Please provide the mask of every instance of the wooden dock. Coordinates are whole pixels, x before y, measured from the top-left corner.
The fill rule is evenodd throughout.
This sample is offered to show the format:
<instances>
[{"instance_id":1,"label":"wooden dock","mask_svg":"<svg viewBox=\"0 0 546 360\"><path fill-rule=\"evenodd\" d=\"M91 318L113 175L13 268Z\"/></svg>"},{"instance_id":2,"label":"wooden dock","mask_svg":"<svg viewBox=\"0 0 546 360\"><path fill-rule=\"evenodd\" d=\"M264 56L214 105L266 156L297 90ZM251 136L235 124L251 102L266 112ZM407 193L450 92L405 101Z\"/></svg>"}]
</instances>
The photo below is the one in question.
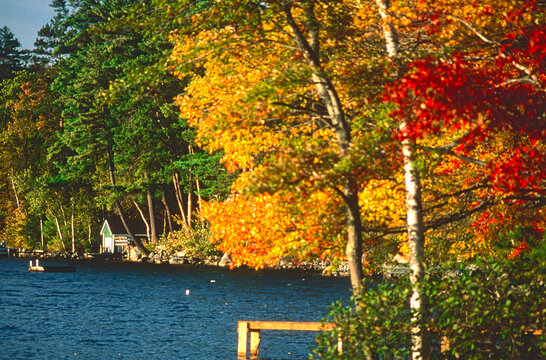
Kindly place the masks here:
<instances>
[{"instance_id":1,"label":"wooden dock","mask_svg":"<svg viewBox=\"0 0 546 360\"><path fill-rule=\"evenodd\" d=\"M39 264L39 260L36 260L36 262L34 265L31 259L30 261L28 271L31 272L62 272L66 273L71 272L75 272L75 266L66 265L50 266L49 265L43 266Z\"/></svg>"},{"instance_id":2,"label":"wooden dock","mask_svg":"<svg viewBox=\"0 0 546 360\"><path fill-rule=\"evenodd\" d=\"M248 332L250 335L250 355L253 357L257 357L259 353L260 337L260 331L265 330L303 331L330 331L334 330L334 324L330 323L310 322L294 322L272 321L238 321L238 349L237 354L238 358L246 359L247 355ZM338 341L338 351L342 352L342 343L340 338Z\"/></svg>"}]
</instances>

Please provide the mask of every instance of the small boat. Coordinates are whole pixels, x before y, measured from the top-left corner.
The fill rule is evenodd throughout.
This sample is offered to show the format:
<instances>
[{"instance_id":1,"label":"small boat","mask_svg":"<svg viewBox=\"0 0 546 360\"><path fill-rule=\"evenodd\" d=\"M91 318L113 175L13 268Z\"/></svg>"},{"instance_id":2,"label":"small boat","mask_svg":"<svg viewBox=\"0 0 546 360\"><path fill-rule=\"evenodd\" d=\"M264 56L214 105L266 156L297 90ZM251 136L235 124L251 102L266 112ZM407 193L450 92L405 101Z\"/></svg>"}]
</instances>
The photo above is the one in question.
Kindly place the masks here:
<instances>
[{"instance_id":1,"label":"small boat","mask_svg":"<svg viewBox=\"0 0 546 360\"><path fill-rule=\"evenodd\" d=\"M54 266L46 265L44 266L39 264L39 260L36 260L36 264L35 262L34 266L32 260L30 260L30 264L28 270L30 272L66 272L64 273L71 272L75 272L75 266L69 265L60 265Z\"/></svg>"}]
</instances>

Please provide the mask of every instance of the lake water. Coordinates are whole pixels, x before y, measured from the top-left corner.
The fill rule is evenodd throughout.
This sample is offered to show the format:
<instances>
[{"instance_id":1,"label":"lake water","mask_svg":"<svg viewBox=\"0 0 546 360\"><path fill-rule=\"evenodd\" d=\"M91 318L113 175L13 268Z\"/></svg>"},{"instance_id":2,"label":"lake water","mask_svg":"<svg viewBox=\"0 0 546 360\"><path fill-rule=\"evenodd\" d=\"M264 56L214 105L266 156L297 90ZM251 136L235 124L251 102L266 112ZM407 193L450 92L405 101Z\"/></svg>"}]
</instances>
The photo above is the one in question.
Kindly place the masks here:
<instances>
[{"instance_id":1,"label":"lake water","mask_svg":"<svg viewBox=\"0 0 546 360\"><path fill-rule=\"evenodd\" d=\"M205 360L210 359L235 360L237 347L237 320L320 321L328 312L329 305L337 299L350 299L350 284L348 278L328 278L305 272L255 272L251 270L230 270L218 268L106 262L76 262L76 273L33 273L27 271L28 259L0 259L0 359L188 359ZM260 357L264 359L306 359L314 344L315 332L262 331ZM41 260L41 264L59 264L54 261Z\"/></svg>"}]
</instances>

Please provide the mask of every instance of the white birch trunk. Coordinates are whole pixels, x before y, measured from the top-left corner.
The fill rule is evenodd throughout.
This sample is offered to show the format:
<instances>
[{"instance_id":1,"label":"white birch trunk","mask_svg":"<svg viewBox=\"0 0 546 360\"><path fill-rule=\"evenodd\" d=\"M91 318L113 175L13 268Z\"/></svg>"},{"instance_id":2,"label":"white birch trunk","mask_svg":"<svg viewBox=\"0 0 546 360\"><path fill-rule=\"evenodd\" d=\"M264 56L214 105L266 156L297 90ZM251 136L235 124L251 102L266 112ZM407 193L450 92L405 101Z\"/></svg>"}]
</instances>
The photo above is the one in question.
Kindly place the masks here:
<instances>
[{"instance_id":1,"label":"white birch trunk","mask_svg":"<svg viewBox=\"0 0 546 360\"><path fill-rule=\"evenodd\" d=\"M72 249L72 253L75 253L75 229L74 220L74 203L72 198L71 211L71 235Z\"/></svg>"},{"instance_id":2,"label":"white birch trunk","mask_svg":"<svg viewBox=\"0 0 546 360\"><path fill-rule=\"evenodd\" d=\"M40 218L40 237L42 250L45 252L47 250L45 249L44 236L43 219Z\"/></svg>"},{"instance_id":3,"label":"white birch trunk","mask_svg":"<svg viewBox=\"0 0 546 360\"><path fill-rule=\"evenodd\" d=\"M413 144L408 138L402 142L402 147L405 176L406 195L407 227L409 250L410 281L412 285L412 295L410 299L410 306L412 313L412 360L420 360L424 359L424 328L422 324L423 317L425 296L421 290L421 285L424 275L423 255L424 253L424 228L422 212L421 188L420 179L414 164L413 153ZM405 127L407 123L403 122L400 127Z\"/></svg>"},{"instance_id":4,"label":"white birch trunk","mask_svg":"<svg viewBox=\"0 0 546 360\"><path fill-rule=\"evenodd\" d=\"M404 169L406 193L407 229L409 248L410 281L412 285L412 295L410 301L410 306L412 313L412 331L411 335L412 341L412 360L424 360L424 335L425 330L422 323L425 299L420 287L424 274L423 256L424 250L424 226L423 221L420 177L415 167L414 158L414 141L405 138L402 142L402 150ZM389 19L388 9L389 5L389 0L376 0L378 11L383 21L382 25L388 57L394 60L398 55L398 36L395 28ZM405 121L400 124L399 130L404 133L407 127L407 122Z\"/></svg>"},{"instance_id":5,"label":"white birch trunk","mask_svg":"<svg viewBox=\"0 0 546 360\"><path fill-rule=\"evenodd\" d=\"M148 222L142 210L136 201L133 198L133 202L139 213L144 223L145 223L147 235L147 239L150 240L150 227Z\"/></svg>"},{"instance_id":6,"label":"white birch trunk","mask_svg":"<svg viewBox=\"0 0 546 360\"><path fill-rule=\"evenodd\" d=\"M187 219L188 229L191 229L192 223L191 217L192 213L192 193L193 189L191 177L191 170L190 168L189 179L189 186L187 198Z\"/></svg>"},{"instance_id":7,"label":"white birch trunk","mask_svg":"<svg viewBox=\"0 0 546 360\"><path fill-rule=\"evenodd\" d=\"M88 223L88 243L91 249L92 241L92 225L90 220Z\"/></svg>"},{"instance_id":8,"label":"white birch trunk","mask_svg":"<svg viewBox=\"0 0 546 360\"><path fill-rule=\"evenodd\" d=\"M58 233L59 239L60 239L63 250L66 251L66 246L65 246L62 232L59 221L57 216L54 215L56 226Z\"/></svg>"},{"instance_id":9,"label":"white birch trunk","mask_svg":"<svg viewBox=\"0 0 546 360\"><path fill-rule=\"evenodd\" d=\"M13 189L16 202L17 208L18 210L20 207L20 202L17 191L15 182L12 176L10 176L10 178L12 186Z\"/></svg>"}]
</instances>

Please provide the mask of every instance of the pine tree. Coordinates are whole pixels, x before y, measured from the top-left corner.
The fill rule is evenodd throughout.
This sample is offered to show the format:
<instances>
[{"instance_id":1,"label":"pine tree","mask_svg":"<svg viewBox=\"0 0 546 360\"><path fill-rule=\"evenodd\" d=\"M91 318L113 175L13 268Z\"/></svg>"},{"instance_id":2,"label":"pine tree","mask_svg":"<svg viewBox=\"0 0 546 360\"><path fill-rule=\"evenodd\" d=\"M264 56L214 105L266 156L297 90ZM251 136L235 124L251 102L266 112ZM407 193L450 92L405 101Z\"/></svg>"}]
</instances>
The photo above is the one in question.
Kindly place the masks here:
<instances>
[{"instance_id":1,"label":"pine tree","mask_svg":"<svg viewBox=\"0 0 546 360\"><path fill-rule=\"evenodd\" d=\"M9 27L5 26L0 29L0 80L12 78L14 72L23 69L24 59L24 53L21 49L21 44L10 29Z\"/></svg>"}]
</instances>

